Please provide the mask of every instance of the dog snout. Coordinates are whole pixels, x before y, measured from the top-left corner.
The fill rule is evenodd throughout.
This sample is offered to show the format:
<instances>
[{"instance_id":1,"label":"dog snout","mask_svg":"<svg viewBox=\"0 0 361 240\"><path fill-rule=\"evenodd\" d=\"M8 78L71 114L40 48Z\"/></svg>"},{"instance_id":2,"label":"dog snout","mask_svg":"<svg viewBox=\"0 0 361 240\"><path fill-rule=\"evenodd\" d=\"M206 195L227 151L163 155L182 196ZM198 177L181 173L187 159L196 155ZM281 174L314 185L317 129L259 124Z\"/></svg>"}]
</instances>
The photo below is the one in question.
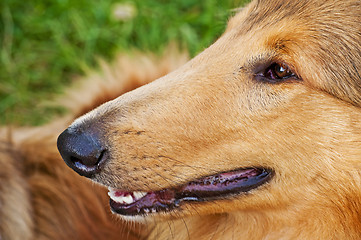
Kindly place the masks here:
<instances>
[{"instance_id":1,"label":"dog snout","mask_svg":"<svg viewBox=\"0 0 361 240\"><path fill-rule=\"evenodd\" d=\"M106 149L102 146L101 142L95 133L75 131L69 128L62 132L59 136L57 142L57 146L60 153L63 159L67 165L79 174L83 176L91 178L95 174L101 171L102 167L107 159L107 153Z\"/></svg>"}]
</instances>

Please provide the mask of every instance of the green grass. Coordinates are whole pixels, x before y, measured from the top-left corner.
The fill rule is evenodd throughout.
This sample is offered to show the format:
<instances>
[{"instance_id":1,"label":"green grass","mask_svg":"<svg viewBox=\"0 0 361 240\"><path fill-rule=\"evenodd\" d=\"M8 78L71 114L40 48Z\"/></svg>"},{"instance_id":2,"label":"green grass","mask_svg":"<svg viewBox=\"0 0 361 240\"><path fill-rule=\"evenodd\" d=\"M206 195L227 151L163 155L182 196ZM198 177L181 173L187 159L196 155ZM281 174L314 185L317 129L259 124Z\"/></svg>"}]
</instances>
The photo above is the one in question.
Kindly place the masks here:
<instances>
[{"instance_id":1,"label":"green grass","mask_svg":"<svg viewBox=\"0 0 361 240\"><path fill-rule=\"evenodd\" d=\"M1 0L0 6L0 124L31 125L40 125L65 111L48 103L78 76L82 75L90 68L97 68L97 59L102 58L110 61L119 52L124 52L133 49L148 50L159 53L170 41L177 41L181 47L187 48L192 56L199 52L214 41L223 31L228 18L233 12L230 10L243 4L248 0L144 0L120 1L104 0L100 1L78 0L34 0L30 1L16 0ZM134 7L136 13L134 18L126 20L120 20L115 18L113 13L116 6L125 3Z\"/></svg>"}]
</instances>

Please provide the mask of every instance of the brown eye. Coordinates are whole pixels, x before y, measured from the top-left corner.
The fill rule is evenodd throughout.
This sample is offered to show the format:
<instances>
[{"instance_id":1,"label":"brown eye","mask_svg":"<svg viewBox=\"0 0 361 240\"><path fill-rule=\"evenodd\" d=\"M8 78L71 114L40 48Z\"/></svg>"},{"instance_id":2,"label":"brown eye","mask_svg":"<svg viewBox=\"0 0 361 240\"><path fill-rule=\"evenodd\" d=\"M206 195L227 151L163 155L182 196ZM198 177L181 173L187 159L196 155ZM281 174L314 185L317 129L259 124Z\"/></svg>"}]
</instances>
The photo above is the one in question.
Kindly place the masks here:
<instances>
[{"instance_id":1,"label":"brown eye","mask_svg":"<svg viewBox=\"0 0 361 240\"><path fill-rule=\"evenodd\" d=\"M263 77L272 82L277 82L281 80L287 79L291 77L296 77L294 73L289 69L287 65L280 63L272 63L268 68L267 67L262 75L261 73L262 77Z\"/></svg>"}]
</instances>

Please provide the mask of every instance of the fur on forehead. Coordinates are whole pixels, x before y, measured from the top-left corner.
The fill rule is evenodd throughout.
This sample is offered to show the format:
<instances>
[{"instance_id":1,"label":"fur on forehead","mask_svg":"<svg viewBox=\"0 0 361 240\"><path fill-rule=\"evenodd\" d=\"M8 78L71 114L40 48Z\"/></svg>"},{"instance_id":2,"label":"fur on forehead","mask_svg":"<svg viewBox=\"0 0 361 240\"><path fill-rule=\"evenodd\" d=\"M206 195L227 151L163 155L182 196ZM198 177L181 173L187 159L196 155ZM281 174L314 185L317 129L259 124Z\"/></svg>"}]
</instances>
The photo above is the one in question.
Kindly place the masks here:
<instances>
[{"instance_id":1,"label":"fur on forehead","mask_svg":"<svg viewBox=\"0 0 361 240\"><path fill-rule=\"evenodd\" d=\"M361 2L357 0L342 1L338 0L323 1L309 0L305 1L283 0L276 0L274 4L270 4L265 0L259 0L250 4L244 11L240 13L230 20L227 30L234 29L238 29L237 37L241 37L246 34L252 29L258 28L263 30L268 29L267 34L268 44L274 48L278 48L281 44L284 49L288 49L291 44L294 48L285 53L297 56L299 61L294 64L299 66L299 75L309 84L338 98L351 103L354 105L361 106ZM277 14L267 14L267 12L277 12ZM291 21L294 25L288 25ZM242 27L239 26L241 21ZM337 44L334 43L336 38Z\"/></svg>"}]
</instances>

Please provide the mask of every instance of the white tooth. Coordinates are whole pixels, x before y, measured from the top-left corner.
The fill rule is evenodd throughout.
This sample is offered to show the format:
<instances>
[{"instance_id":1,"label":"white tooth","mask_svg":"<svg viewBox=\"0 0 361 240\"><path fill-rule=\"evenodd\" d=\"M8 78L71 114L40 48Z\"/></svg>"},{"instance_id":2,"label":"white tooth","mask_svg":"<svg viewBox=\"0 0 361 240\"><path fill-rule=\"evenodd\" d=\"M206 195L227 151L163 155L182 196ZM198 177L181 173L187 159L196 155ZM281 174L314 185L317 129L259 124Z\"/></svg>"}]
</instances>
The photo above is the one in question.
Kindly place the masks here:
<instances>
[{"instance_id":1,"label":"white tooth","mask_svg":"<svg viewBox=\"0 0 361 240\"><path fill-rule=\"evenodd\" d=\"M133 192L133 194L136 200L143 198L146 194L147 196L147 193L145 192Z\"/></svg>"},{"instance_id":2,"label":"white tooth","mask_svg":"<svg viewBox=\"0 0 361 240\"><path fill-rule=\"evenodd\" d=\"M132 203L134 201L132 196L130 194L128 195L123 197L123 202L127 203L128 204Z\"/></svg>"},{"instance_id":3,"label":"white tooth","mask_svg":"<svg viewBox=\"0 0 361 240\"><path fill-rule=\"evenodd\" d=\"M151 211L149 209L145 208L144 211L145 213L149 213Z\"/></svg>"},{"instance_id":4,"label":"white tooth","mask_svg":"<svg viewBox=\"0 0 361 240\"><path fill-rule=\"evenodd\" d=\"M153 208L151 209L152 213L156 213L156 209Z\"/></svg>"},{"instance_id":5,"label":"white tooth","mask_svg":"<svg viewBox=\"0 0 361 240\"><path fill-rule=\"evenodd\" d=\"M109 197L113 199L114 197L115 199L114 192L110 191L109 191L108 194Z\"/></svg>"},{"instance_id":6,"label":"white tooth","mask_svg":"<svg viewBox=\"0 0 361 240\"><path fill-rule=\"evenodd\" d=\"M122 204L127 203L125 204L130 204L139 199L145 197L143 196L147 195L147 192L143 192L139 191L138 192L128 193L128 194L124 196L122 193L123 196L117 196L119 193L119 191L117 195L117 189L110 187L108 187L109 193L108 191L108 196L114 201L119 203Z\"/></svg>"},{"instance_id":7,"label":"white tooth","mask_svg":"<svg viewBox=\"0 0 361 240\"><path fill-rule=\"evenodd\" d=\"M120 203L124 203L124 199L123 201L124 197L122 196L116 196L114 191L110 191L112 192L108 192L108 196L114 201Z\"/></svg>"}]
</instances>

